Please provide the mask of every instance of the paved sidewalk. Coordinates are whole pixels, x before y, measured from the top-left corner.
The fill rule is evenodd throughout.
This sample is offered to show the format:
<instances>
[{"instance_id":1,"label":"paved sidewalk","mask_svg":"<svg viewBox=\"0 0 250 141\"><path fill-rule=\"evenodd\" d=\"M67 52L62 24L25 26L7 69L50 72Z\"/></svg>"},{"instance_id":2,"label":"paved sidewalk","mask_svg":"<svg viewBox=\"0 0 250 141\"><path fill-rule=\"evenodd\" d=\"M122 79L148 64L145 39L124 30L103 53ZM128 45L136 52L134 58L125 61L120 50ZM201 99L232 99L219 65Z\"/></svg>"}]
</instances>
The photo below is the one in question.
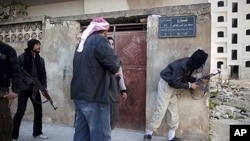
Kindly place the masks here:
<instances>
[{"instance_id":1,"label":"paved sidewalk","mask_svg":"<svg viewBox=\"0 0 250 141\"><path fill-rule=\"evenodd\" d=\"M21 124L20 133L19 132L20 135L18 141L71 141L73 140L74 128L72 127L62 125L50 124L43 124L43 130L44 134L48 136L50 138L46 139L33 138L32 133L33 126L33 122L23 120ZM114 129L116 130L112 131L112 141L144 141L143 137L144 133L143 131L130 130L122 129ZM155 135L151 141L166 141L167 139L163 137L157 137Z\"/></svg>"}]
</instances>

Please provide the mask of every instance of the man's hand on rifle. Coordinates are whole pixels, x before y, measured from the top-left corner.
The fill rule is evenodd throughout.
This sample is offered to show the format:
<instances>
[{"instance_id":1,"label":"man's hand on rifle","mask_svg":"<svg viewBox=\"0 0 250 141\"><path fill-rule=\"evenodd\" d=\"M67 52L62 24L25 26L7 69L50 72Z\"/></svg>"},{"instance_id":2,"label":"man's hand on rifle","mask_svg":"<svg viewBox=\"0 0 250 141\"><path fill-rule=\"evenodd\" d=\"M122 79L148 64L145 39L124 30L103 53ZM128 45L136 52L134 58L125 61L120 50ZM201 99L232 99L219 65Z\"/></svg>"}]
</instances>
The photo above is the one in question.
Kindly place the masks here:
<instances>
[{"instance_id":1,"label":"man's hand on rifle","mask_svg":"<svg viewBox=\"0 0 250 141\"><path fill-rule=\"evenodd\" d=\"M192 88L194 90L198 88L199 88L199 84L196 84L200 82L199 80L199 82L197 81L195 82L191 83L191 87L189 88ZM200 81L204 84L207 84L209 80L210 79L203 79Z\"/></svg>"},{"instance_id":2,"label":"man's hand on rifle","mask_svg":"<svg viewBox=\"0 0 250 141\"><path fill-rule=\"evenodd\" d=\"M45 92L48 93L48 91L45 87L44 91L41 91L42 95L45 96Z\"/></svg>"},{"instance_id":3,"label":"man's hand on rifle","mask_svg":"<svg viewBox=\"0 0 250 141\"><path fill-rule=\"evenodd\" d=\"M192 83L191 84L191 89L195 90L195 89L199 88L200 84L197 84L200 82L194 82ZM200 81L204 84L207 84L209 80L210 79L203 79Z\"/></svg>"},{"instance_id":4,"label":"man's hand on rifle","mask_svg":"<svg viewBox=\"0 0 250 141\"><path fill-rule=\"evenodd\" d=\"M210 79L202 79L202 82L203 84L207 84L209 80Z\"/></svg>"},{"instance_id":5,"label":"man's hand on rifle","mask_svg":"<svg viewBox=\"0 0 250 141\"><path fill-rule=\"evenodd\" d=\"M192 84L191 82L191 89L194 90L198 88L199 86L195 83L197 82L193 82Z\"/></svg>"}]
</instances>

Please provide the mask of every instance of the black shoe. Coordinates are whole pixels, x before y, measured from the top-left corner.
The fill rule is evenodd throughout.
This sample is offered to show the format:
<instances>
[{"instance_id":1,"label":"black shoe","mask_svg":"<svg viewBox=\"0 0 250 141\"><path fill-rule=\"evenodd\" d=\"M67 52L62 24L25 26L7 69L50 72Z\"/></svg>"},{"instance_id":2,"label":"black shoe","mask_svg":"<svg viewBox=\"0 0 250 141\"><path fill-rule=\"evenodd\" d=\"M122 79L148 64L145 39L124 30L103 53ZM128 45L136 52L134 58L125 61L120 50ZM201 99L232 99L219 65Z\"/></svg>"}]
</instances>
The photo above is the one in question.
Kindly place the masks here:
<instances>
[{"instance_id":1,"label":"black shoe","mask_svg":"<svg viewBox=\"0 0 250 141\"><path fill-rule=\"evenodd\" d=\"M152 135L148 134L146 135L144 135L144 139L147 140L151 140L152 139Z\"/></svg>"},{"instance_id":2,"label":"black shoe","mask_svg":"<svg viewBox=\"0 0 250 141\"><path fill-rule=\"evenodd\" d=\"M167 140L170 141L183 141L179 138L175 137L171 140Z\"/></svg>"}]
</instances>

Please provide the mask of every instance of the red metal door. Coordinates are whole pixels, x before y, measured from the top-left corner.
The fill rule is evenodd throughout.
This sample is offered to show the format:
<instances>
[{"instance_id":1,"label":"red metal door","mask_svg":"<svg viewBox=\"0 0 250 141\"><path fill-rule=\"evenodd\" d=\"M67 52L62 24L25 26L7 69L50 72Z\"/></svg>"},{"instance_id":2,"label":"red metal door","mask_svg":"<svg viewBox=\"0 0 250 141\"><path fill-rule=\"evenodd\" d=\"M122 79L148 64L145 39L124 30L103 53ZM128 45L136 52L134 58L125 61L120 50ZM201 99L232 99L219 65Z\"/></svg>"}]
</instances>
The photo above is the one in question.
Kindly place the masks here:
<instances>
[{"instance_id":1,"label":"red metal door","mask_svg":"<svg viewBox=\"0 0 250 141\"><path fill-rule=\"evenodd\" d=\"M127 89L128 93L128 97L126 101L121 100L120 105L120 114L119 121L117 127L122 128L141 130L145 130L145 121L146 89L146 31L135 32L115 32L115 49L120 59L121 59L125 82Z\"/></svg>"}]
</instances>

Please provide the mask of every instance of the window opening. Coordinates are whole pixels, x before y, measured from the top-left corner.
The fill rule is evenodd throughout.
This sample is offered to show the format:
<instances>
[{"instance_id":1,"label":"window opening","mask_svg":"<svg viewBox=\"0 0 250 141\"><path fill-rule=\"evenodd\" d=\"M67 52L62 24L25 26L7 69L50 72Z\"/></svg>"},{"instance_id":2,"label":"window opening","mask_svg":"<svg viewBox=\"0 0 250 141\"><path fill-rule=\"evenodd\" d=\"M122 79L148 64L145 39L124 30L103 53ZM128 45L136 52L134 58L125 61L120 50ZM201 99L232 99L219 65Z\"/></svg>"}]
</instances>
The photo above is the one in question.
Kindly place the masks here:
<instances>
[{"instance_id":1,"label":"window opening","mask_svg":"<svg viewBox=\"0 0 250 141\"><path fill-rule=\"evenodd\" d=\"M232 80L233 79L238 79L239 77L239 66L231 66L231 72L230 72Z\"/></svg>"},{"instance_id":2,"label":"window opening","mask_svg":"<svg viewBox=\"0 0 250 141\"><path fill-rule=\"evenodd\" d=\"M224 32L223 31L219 31L217 35L217 37L224 37Z\"/></svg>"},{"instance_id":3,"label":"window opening","mask_svg":"<svg viewBox=\"0 0 250 141\"><path fill-rule=\"evenodd\" d=\"M232 44L237 44L237 34L232 34Z\"/></svg>"},{"instance_id":4,"label":"window opening","mask_svg":"<svg viewBox=\"0 0 250 141\"><path fill-rule=\"evenodd\" d=\"M217 20L219 22L224 22L224 17L223 16L219 16Z\"/></svg>"},{"instance_id":5,"label":"window opening","mask_svg":"<svg viewBox=\"0 0 250 141\"><path fill-rule=\"evenodd\" d=\"M232 28L234 28L238 27L238 22L237 18L233 18L235 19L232 19Z\"/></svg>"},{"instance_id":6,"label":"window opening","mask_svg":"<svg viewBox=\"0 0 250 141\"><path fill-rule=\"evenodd\" d=\"M237 60L237 50L232 50L232 60Z\"/></svg>"},{"instance_id":7,"label":"window opening","mask_svg":"<svg viewBox=\"0 0 250 141\"><path fill-rule=\"evenodd\" d=\"M238 12L238 3L232 3L232 11L233 13Z\"/></svg>"},{"instance_id":8,"label":"window opening","mask_svg":"<svg viewBox=\"0 0 250 141\"><path fill-rule=\"evenodd\" d=\"M217 68L220 69L221 69L221 65L223 65L223 62L222 61L218 61L217 64Z\"/></svg>"},{"instance_id":9,"label":"window opening","mask_svg":"<svg viewBox=\"0 0 250 141\"><path fill-rule=\"evenodd\" d=\"M223 53L224 52L223 47L218 47L217 49L217 53Z\"/></svg>"},{"instance_id":10,"label":"window opening","mask_svg":"<svg viewBox=\"0 0 250 141\"><path fill-rule=\"evenodd\" d=\"M246 35L250 35L250 29L249 29L247 30L246 31Z\"/></svg>"},{"instance_id":11,"label":"window opening","mask_svg":"<svg viewBox=\"0 0 250 141\"><path fill-rule=\"evenodd\" d=\"M246 52L249 52L250 50L250 45L246 46Z\"/></svg>"},{"instance_id":12,"label":"window opening","mask_svg":"<svg viewBox=\"0 0 250 141\"><path fill-rule=\"evenodd\" d=\"M245 63L245 67L250 67L250 61L246 61Z\"/></svg>"},{"instance_id":13,"label":"window opening","mask_svg":"<svg viewBox=\"0 0 250 141\"><path fill-rule=\"evenodd\" d=\"M247 21L248 20L250 19L250 14L247 14L246 17Z\"/></svg>"},{"instance_id":14,"label":"window opening","mask_svg":"<svg viewBox=\"0 0 250 141\"><path fill-rule=\"evenodd\" d=\"M224 1L218 1L217 6L220 7L224 7Z\"/></svg>"}]
</instances>

